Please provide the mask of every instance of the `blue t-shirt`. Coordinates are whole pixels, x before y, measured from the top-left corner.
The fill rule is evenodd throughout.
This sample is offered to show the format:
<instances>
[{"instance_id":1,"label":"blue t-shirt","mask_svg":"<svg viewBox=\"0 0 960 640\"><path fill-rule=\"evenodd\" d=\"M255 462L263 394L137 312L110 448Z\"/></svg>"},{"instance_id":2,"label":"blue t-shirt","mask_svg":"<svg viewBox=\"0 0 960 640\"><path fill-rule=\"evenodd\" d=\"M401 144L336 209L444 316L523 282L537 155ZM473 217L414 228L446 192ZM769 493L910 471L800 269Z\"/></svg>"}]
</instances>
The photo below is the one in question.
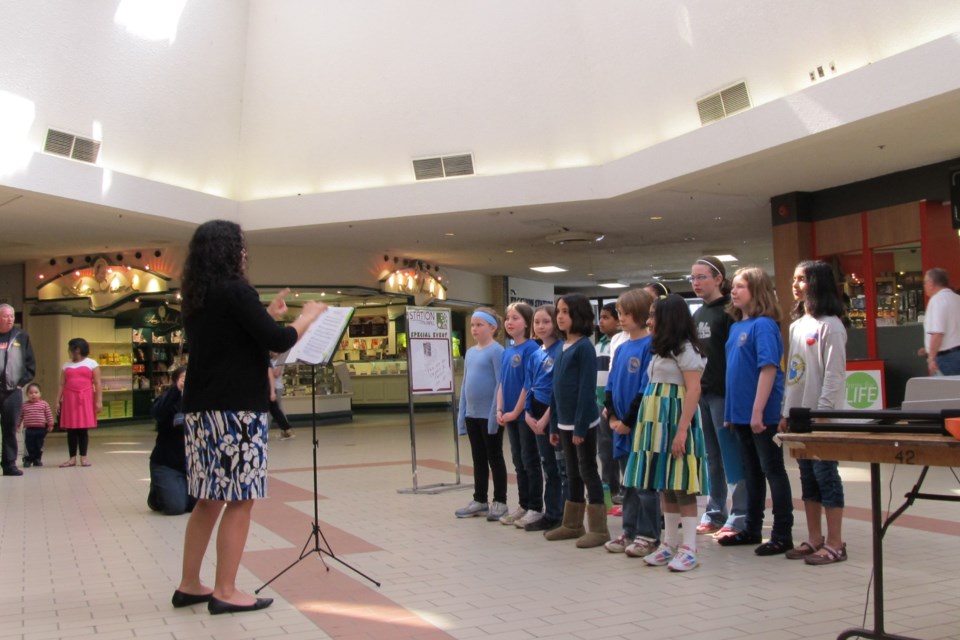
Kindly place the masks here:
<instances>
[{"instance_id":1,"label":"blue t-shirt","mask_svg":"<svg viewBox=\"0 0 960 640\"><path fill-rule=\"evenodd\" d=\"M552 395L552 382L554 365L557 355L562 348L563 342L557 339L549 348L542 347L530 357L527 369L526 387L528 391L526 406L526 411L531 411L531 399L534 398L539 402L545 405L549 405Z\"/></svg>"},{"instance_id":2,"label":"blue t-shirt","mask_svg":"<svg viewBox=\"0 0 960 640\"><path fill-rule=\"evenodd\" d=\"M607 389L612 395L613 404L618 418L624 420L629 416L631 405L636 397L642 394L647 382L647 371L651 358L650 348L653 338L649 336L624 342L619 345L608 378ZM633 429L634 424L627 425Z\"/></svg>"},{"instance_id":3,"label":"blue t-shirt","mask_svg":"<svg viewBox=\"0 0 960 640\"><path fill-rule=\"evenodd\" d=\"M633 430L636 425L636 409L631 417L631 407L638 395L642 395L647 384L648 368L652 355L651 351L652 335L624 342L617 347L609 375L606 390L611 394L614 410L617 417ZM619 458L631 452L633 435L624 435L614 432L613 436L614 446L614 457Z\"/></svg>"},{"instance_id":4,"label":"blue t-shirt","mask_svg":"<svg viewBox=\"0 0 960 640\"><path fill-rule=\"evenodd\" d=\"M731 326L725 350L727 359L724 421L735 424L750 424L758 385L759 374L762 367L771 365L776 366L776 375L772 390L763 411L763 421L766 426L778 424L784 389L784 377L781 365L783 354L783 342L779 326L773 319L766 317L757 317L736 322Z\"/></svg>"},{"instance_id":5,"label":"blue t-shirt","mask_svg":"<svg viewBox=\"0 0 960 640\"><path fill-rule=\"evenodd\" d=\"M509 413L515 409L521 393L525 387L525 379L529 361L540 349L539 345L533 340L528 339L519 345L513 345L505 349L501 357L499 382L502 396L502 408L505 413Z\"/></svg>"},{"instance_id":6,"label":"blue t-shirt","mask_svg":"<svg viewBox=\"0 0 960 640\"><path fill-rule=\"evenodd\" d=\"M499 343L493 342L481 349L477 346L470 347L465 357L464 372L460 396L458 418L458 432L462 435L466 434L465 418L469 417L488 420L488 433L496 433L499 427L496 421L496 392L499 381L499 372L500 358L504 350Z\"/></svg>"}]
</instances>

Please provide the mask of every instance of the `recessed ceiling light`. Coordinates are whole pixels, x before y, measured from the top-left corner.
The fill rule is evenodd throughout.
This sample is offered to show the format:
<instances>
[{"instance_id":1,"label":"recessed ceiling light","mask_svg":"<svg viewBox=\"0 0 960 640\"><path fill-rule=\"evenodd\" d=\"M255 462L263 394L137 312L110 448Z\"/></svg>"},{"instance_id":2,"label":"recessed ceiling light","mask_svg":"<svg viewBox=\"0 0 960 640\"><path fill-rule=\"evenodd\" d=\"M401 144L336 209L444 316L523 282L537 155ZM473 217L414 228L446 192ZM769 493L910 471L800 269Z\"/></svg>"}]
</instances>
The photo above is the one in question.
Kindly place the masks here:
<instances>
[{"instance_id":1,"label":"recessed ceiling light","mask_svg":"<svg viewBox=\"0 0 960 640\"><path fill-rule=\"evenodd\" d=\"M658 221L663 219L662 216L650 216L650 218L649 219L653 221Z\"/></svg>"},{"instance_id":2,"label":"recessed ceiling light","mask_svg":"<svg viewBox=\"0 0 960 640\"><path fill-rule=\"evenodd\" d=\"M514 250L512 249L509 249L505 250L505 253L514 253Z\"/></svg>"},{"instance_id":3,"label":"recessed ceiling light","mask_svg":"<svg viewBox=\"0 0 960 640\"><path fill-rule=\"evenodd\" d=\"M544 265L542 266L538 266L530 267L530 269L541 273L555 273L566 272L567 268L557 265Z\"/></svg>"},{"instance_id":4,"label":"recessed ceiling light","mask_svg":"<svg viewBox=\"0 0 960 640\"><path fill-rule=\"evenodd\" d=\"M446 231L445 236L451 237L456 235L455 233L451 232L447 232Z\"/></svg>"},{"instance_id":5,"label":"recessed ceiling light","mask_svg":"<svg viewBox=\"0 0 960 640\"><path fill-rule=\"evenodd\" d=\"M715 256L716 258L723 262L735 262L739 259L734 256L729 254L722 254Z\"/></svg>"},{"instance_id":6,"label":"recessed ceiling light","mask_svg":"<svg viewBox=\"0 0 960 640\"><path fill-rule=\"evenodd\" d=\"M598 282L598 286L606 288L616 289L621 288L626 288L630 285L619 281L602 281Z\"/></svg>"}]
</instances>

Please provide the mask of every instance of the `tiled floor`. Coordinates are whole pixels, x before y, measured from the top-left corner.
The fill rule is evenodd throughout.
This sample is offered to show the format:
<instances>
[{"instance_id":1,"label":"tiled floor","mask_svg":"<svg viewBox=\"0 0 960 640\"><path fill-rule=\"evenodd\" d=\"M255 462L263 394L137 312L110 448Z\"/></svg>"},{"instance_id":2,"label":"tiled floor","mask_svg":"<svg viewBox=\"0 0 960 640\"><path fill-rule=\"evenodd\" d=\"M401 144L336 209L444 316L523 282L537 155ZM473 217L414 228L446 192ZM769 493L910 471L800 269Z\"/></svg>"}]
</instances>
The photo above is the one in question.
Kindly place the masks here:
<instances>
[{"instance_id":1,"label":"tiled floor","mask_svg":"<svg viewBox=\"0 0 960 640\"><path fill-rule=\"evenodd\" d=\"M673 574L600 549L577 550L571 542L545 542L541 536L477 519L455 520L453 511L471 498L469 489L430 495L397 492L412 486L410 434L406 413L357 416L353 424L319 428L320 528L337 559L311 554L262 592L276 598L274 606L263 612L211 617L202 606L174 611L168 601L178 579L185 517L157 516L146 509L147 461L153 438L151 425L104 428L92 434L90 468L58 469L67 446L59 433L48 438L45 468L26 470L23 478L0 478L0 640L74 638L165 640L269 638L411 638L558 639L630 638L690 640L832 638L847 627L860 625L866 612L871 569L867 465L842 464L849 507L844 529L851 560L836 566L812 567L780 557L760 559L748 548L723 549L710 538L700 538L702 566L689 574ZM960 504L922 501L909 511L887 535L887 631L925 639L960 638L960 546ZM309 427L298 427L296 440L270 443L270 499L258 503L239 579L243 589L254 590L297 559L310 536L313 507ZM452 483L454 452L449 413L417 415L418 484ZM920 471L914 467L883 467L884 482L892 482L895 508ZM926 489L960 495L960 484L950 469L932 469ZM378 588L337 561L341 560L382 583ZM798 508L795 534L800 540L806 528ZM795 464L787 464L799 497ZM204 571L212 583L212 553ZM463 440L462 458L469 462L468 444ZM611 517L611 532L619 534L619 522Z\"/></svg>"}]
</instances>

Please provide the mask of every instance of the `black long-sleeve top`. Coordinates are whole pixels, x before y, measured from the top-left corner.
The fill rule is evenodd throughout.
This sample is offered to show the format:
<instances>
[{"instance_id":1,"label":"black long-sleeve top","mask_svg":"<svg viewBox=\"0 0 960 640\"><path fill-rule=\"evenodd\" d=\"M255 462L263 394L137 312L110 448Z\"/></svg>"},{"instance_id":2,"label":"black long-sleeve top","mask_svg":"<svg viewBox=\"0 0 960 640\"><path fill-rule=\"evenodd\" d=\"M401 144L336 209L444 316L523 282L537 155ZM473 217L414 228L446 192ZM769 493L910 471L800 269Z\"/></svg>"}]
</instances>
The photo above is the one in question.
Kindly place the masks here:
<instances>
[{"instance_id":1,"label":"black long-sleeve top","mask_svg":"<svg viewBox=\"0 0 960 640\"><path fill-rule=\"evenodd\" d=\"M182 392L174 384L156 399L151 408L151 413L157 424L157 433L155 445L150 457L151 464L160 465L185 472L186 468L184 424L175 424L174 416L181 411Z\"/></svg>"},{"instance_id":2,"label":"black long-sleeve top","mask_svg":"<svg viewBox=\"0 0 960 640\"><path fill-rule=\"evenodd\" d=\"M296 330L291 326L281 327L267 312L254 288L245 282L235 281L224 283L207 291L202 309L190 313L184 320L189 349L187 377L183 400L183 409L185 413L219 410L267 412L269 406L270 391L267 370L269 366L269 351L284 352L290 349L298 339Z\"/></svg>"}]
</instances>

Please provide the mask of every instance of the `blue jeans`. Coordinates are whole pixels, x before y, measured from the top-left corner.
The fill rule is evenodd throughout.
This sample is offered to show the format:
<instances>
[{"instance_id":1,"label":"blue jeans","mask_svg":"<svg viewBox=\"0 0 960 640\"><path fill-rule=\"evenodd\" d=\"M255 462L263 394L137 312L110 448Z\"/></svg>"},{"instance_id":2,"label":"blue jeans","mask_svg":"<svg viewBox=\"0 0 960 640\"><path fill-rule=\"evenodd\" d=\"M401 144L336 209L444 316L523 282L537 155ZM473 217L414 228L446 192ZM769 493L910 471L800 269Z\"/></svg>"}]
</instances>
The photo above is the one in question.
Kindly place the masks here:
<instances>
[{"instance_id":1,"label":"blue jeans","mask_svg":"<svg viewBox=\"0 0 960 640\"><path fill-rule=\"evenodd\" d=\"M755 435L749 425L732 425L740 442L746 478L748 505L744 531L759 536L762 531L767 486L769 482L772 501L773 523L770 540L792 542L793 510L791 486L785 468L782 449L773 442L773 438L777 431L777 425L768 425L762 433Z\"/></svg>"},{"instance_id":2,"label":"blue jeans","mask_svg":"<svg viewBox=\"0 0 960 640\"><path fill-rule=\"evenodd\" d=\"M960 349L944 354L938 354L936 357L937 369L944 375L960 375Z\"/></svg>"},{"instance_id":3,"label":"blue jeans","mask_svg":"<svg viewBox=\"0 0 960 640\"><path fill-rule=\"evenodd\" d=\"M543 495L544 481L536 435L525 422L515 421L507 424L506 428L512 452L512 460L517 478L519 506L526 510L543 511Z\"/></svg>"},{"instance_id":4,"label":"blue jeans","mask_svg":"<svg viewBox=\"0 0 960 640\"><path fill-rule=\"evenodd\" d=\"M192 510L196 502L196 498L188 495L186 473L170 467L151 463L150 468L151 481L148 497L148 506L155 511L162 511L166 515L179 515Z\"/></svg>"},{"instance_id":5,"label":"blue jeans","mask_svg":"<svg viewBox=\"0 0 960 640\"><path fill-rule=\"evenodd\" d=\"M620 468L618 463L614 456L614 448L613 431L607 419L602 416L603 407L600 406L601 414L600 422L597 428L597 443L601 477L602 481L608 484L612 495L616 495L621 491Z\"/></svg>"},{"instance_id":6,"label":"blue jeans","mask_svg":"<svg viewBox=\"0 0 960 640\"><path fill-rule=\"evenodd\" d=\"M622 507L623 529L627 537L632 539L641 536L654 540L659 540L661 529L661 505L658 492L651 490L639 490L635 487L625 487Z\"/></svg>"},{"instance_id":7,"label":"blue jeans","mask_svg":"<svg viewBox=\"0 0 960 640\"><path fill-rule=\"evenodd\" d=\"M705 524L711 523L719 527L726 526L738 530L744 530L747 508L747 491L738 439L731 428L723 427L724 397L716 394L703 394L699 402L702 429L707 457L707 468L710 487L709 497L704 515L700 521ZM731 511L727 512L727 497L731 496Z\"/></svg>"},{"instance_id":8,"label":"blue jeans","mask_svg":"<svg viewBox=\"0 0 960 640\"><path fill-rule=\"evenodd\" d=\"M844 507L844 496L842 482L839 474L837 461L830 461L801 459L797 461L800 472L801 487L803 500L821 503L823 507Z\"/></svg>"}]
</instances>

